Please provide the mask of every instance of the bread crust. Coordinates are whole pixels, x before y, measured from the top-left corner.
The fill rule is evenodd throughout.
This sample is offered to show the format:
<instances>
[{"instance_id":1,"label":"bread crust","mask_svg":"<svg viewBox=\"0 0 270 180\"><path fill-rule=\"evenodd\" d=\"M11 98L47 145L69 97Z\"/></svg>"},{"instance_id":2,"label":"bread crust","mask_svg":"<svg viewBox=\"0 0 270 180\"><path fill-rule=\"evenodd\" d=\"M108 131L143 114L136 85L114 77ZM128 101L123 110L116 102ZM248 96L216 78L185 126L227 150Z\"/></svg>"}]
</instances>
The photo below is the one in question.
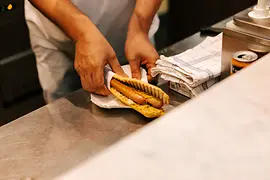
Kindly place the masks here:
<instances>
[{"instance_id":1,"label":"bread crust","mask_svg":"<svg viewBox=\"0 0 270 180\"><path fill-rule=\"evenodd\" d=\"M111 81L111 85L110 90L114 96L127 106L129 106L146 117L149 118L154 118L159 117L164 114L164 110L162 109L163 105L168 104L169 104L170 100L169 96L163 91L159 88L155 86L139 80L135 79L122 77L116 74L115 74ZM138 102L138 97L143 97L146 103L142 104L141 102ZM117 84L118 87L116 87L116 82Z\"/></svg>"}]
</instances>

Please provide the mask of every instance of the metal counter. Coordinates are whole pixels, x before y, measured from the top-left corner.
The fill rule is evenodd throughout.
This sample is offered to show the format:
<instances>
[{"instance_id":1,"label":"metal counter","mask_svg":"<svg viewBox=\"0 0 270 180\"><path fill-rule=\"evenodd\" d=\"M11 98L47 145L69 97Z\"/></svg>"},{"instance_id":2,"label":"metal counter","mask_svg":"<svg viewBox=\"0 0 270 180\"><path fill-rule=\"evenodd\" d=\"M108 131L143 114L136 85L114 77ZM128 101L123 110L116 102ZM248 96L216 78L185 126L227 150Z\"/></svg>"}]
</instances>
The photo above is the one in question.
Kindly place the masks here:
<instances>
[{"instance_id":1,"label":"metal counter","mask_svg":"<svg viewBox=\"0 0 270 180\"><path fill-rule=\"evenodd\" d=\"M50 180L54 177L74 167L88 158L95 155L103 150L149 122L150 121L133 110L121 109L116 109L110 110L102 109L91 103L89 93L80 90L64 98L58 100L10 123L0 128L0 180L19 179L25 177L31 177L35 179ZM172 55L189 49L201 42L204 38L198 33L164 50L160 53L167 55ZM171 105L177 106L189 99L169 90L166 84L160 87L165 90L171 98Z\"/></svg>"},{"instance_id":2,"label":"metal counter","mask_svg":"<svg viewBox=\"0 0 270 180\"><path fill-rule=\"evenodd\" d=\"M33 177L39 179L51 179L55 176L75 166L84 160L100 152L106 148L144 125L150 121L133 110L119 109L108 110L102 109L91 103L89 93L79 89L79 91L46 106L0 128L0 180L18 179L25 177ZM175 107L188 99L170 91L169 94L172 99L172 103Z\"/></svg>"}]
</instances>

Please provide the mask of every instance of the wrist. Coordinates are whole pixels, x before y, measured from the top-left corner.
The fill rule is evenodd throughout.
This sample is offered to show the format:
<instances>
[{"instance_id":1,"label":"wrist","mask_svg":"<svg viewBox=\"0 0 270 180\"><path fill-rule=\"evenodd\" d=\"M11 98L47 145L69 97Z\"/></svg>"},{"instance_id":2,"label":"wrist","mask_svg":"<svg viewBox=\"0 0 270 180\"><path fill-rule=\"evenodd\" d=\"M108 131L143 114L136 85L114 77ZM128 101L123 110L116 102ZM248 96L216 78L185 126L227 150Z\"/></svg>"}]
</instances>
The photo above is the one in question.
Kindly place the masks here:
<instances>
[{"instance_id":1,"label":"wrist","mask_svg":"<svg viewBox=\"0 0 270 180\"><path fill-rule=\"evenodd\" d=\"M139 13L135 11L132 16L129 24L128 30L128 34L139 34L137 33L144 35L148 35L149 30L152 23L152 22L151 18L148 18L143 16Z\"/></svg>"},{"instance_id":2,"label":"wrist","mask_svg":"<svg viewBox=\"0 0 270 180\"><path fill-rule=\"evenodd\" d=\"M88 17L82 14L83 15L80 15L74 19L73 27L72 28L71 35L70 35L73 40L73 41L77 42L78 41L88 42L92 40L96 33L100 32L99 31L97 28Z\"/></svg>"},{"instance_id":3,"label":"wrist","mask_svg":"<svg viewBox=\"0 0 270 180\"><path fill-rule=\"evenodd\" d=\"M146 31L136 30L130 30L132 31L128 31L127 36L127 41L131 41L136 37L141 36L145 38L148 38L148 33L144 32Z\"/></svg>"}]
</instances>

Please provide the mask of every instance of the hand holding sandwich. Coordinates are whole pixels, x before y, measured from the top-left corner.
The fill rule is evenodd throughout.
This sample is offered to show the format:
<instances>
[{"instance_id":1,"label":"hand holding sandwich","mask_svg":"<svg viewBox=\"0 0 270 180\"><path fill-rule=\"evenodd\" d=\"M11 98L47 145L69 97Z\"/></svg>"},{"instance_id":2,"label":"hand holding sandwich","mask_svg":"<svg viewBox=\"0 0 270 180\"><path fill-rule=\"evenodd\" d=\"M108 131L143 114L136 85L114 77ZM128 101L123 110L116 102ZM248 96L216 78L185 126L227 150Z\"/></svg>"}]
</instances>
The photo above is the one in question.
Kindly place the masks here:
<instances>
[{"instance_id":1,"label":"hand holding sandwich","mask_svg":"<svg viewBox=\"0 0 270 180\"><path fill-rule=\"evenodd\" d=\"M76 48L75 67L80 76L83 88L91 92L102 95L106 95L110 94L104 83L104 65L109 64L114 72L119 75L126 77L117 59L114 51L108 42L95 26L89 21L89 27L82 26L88 31L82 31L82 36L79 36L79 39L76 43ZM163 0L155 0L151 1L145 0L137 0L133 14L130 21L128 34L125 48L126 56L130 64L133 78L141 79L140 68L141 65L145 65L148 70L148 80L152 81L151 70L155 65L156 60L159 58L158 54L148 37L148 33L154 17L162 1Z\"/></svg>"},{"instance_id":2,"label":"hand holding sandwich","mask_svg":"<svg viewBox=\"0 0 270 180\"><path fill-rule=\"evenodd\" d=\"M154 66L155 68L155 63L159 57L158 53L154 47L151 43L146 33L137 33L135 34L129 34L126 43L126 49L125 47L126 56L128 60L131 67L132 75L132 77L137 79L141 79L141 73L140 68L142 65L145 66L148 71L148 81L150 82L152 81L151 70Z\"/></svg>"},{"instance_id":3,"label":"hand holding sandwich","mask_svg":"<svg viewBox=\"0 0 270 180\"><path fill-rule=\"evenodd\" d=\"M109 64L114 72L120 75L125 76L125 75L116 57L114 50L93 22L84 14L69 0L48 0L44 1L36 0L29 0L33 5L47 17L61 28L76 44L75 63L74 61L75 68L80 76L82 85L84 89L90 92L108 96L109 92L104 83L104 65ZM132 69L133 77L140 79L140 65L145 65L149 70L149 76L150 74L150 70L155 64L155 62L158 58L158 54L148 38L148 33L154 17L162 1L163 0L136 0L135 8L132 16L130 20L129 29L126 45L126 55L130 63Z\"/></svg>"},{"instance_id":4,"label":"hand holding sandwich","mask_svg":"<svg viewBox=\"0 0 270 180\"><path fill-rule=\"evenodd\" d=\"M159 57L159 56L155 48L148 38L148 33L153 20L156 13L161 4L162 0L151 0L153 1L145 0L137 0L136 3L135 9L132 16L130 20L127 39L126 41L125 50L126 56L130 64L133 78L139 79L141 78L140 69L141 64L147 67L148 73L148 81L151 82L152 78L151 74L151 70L155 65L155 63Z\"/></svg>"},{"instance_id":5,"label":"hand holding sandwich","mask_svg":"<svg viewBox=\"0 0 270 180\"><path fill-rule=\"evenodd\" d=\"M90 38L86 38L80 39L76 42L76 52L74 65L76 70L80 76L82 87L87 91L101 95L109 95L110 93L104 83L104 68L106 64L109 64L113 71L118 74L125 77L126 76L121 67L114 51L112 47L98 30L99 29L94 29L92 33Z\"/></svg>"}]
</instances>

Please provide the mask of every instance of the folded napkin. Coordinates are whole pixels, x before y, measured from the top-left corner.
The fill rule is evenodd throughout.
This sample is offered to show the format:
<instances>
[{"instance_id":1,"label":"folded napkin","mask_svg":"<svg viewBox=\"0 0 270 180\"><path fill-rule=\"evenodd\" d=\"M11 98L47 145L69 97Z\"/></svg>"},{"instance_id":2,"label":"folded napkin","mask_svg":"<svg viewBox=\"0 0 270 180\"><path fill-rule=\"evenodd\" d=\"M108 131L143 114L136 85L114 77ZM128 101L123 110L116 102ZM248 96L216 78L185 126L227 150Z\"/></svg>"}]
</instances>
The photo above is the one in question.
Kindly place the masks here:
<instances>
[{"instance_id":1,"label":"folded napkin","mask_svg":"<svg viewBox=\"0 0 270 180\"><path fill-rule=\"evenodd\" d=\"M221 63L222 41L222 34L217 35L219 36L213 37L208 37L200 44L193 48L188 50L183 53L170 57L160 56L160 58L156 63L156 67L152 69L152 76L162 75L160 77L165 80L180 84L181 86L186 88L190 90L195 97L197 95L206 89L210 87L218 81L221 71Z\"/></svg>"},{"instance_id":2,"label":"folded napkin","mask_svg":"<svg viewBox=\"0 0 270 180\"><path fill-rule=\"evenodd\" d=\"M130 107L125 105L112 95L106 97L93 94L91 94L91 101L98 106L102 108L110 109L117 108L130 108ZM109 66L106 66L105 69L105 83L108 88L109 90L110 88L110 82L115 73L114 74ZM129 65L123 65L122 68L126 74L130 77L132 77L131 70ZM141 69L142 81L148 82L147 77L147 73L142 67Z\"/></svg>"},{"instance_id":3,"label":"folded napkin","mask_svg":"<svg viewBox=\"0 0 270 180\"><path fill-rule=\"evenodd\" d=\"M187 84L180 82L175 82L171 81L170 85L170 89L171 89L180 93L190 98L195 97L204 91L208 89L214 85L218 82L219 82L219 77L217 77L217 78L209 80L196 87L193 88L188 86ZM166 79L166 77L162 77L165 79Z\"/></svg>"}]
</instances>

